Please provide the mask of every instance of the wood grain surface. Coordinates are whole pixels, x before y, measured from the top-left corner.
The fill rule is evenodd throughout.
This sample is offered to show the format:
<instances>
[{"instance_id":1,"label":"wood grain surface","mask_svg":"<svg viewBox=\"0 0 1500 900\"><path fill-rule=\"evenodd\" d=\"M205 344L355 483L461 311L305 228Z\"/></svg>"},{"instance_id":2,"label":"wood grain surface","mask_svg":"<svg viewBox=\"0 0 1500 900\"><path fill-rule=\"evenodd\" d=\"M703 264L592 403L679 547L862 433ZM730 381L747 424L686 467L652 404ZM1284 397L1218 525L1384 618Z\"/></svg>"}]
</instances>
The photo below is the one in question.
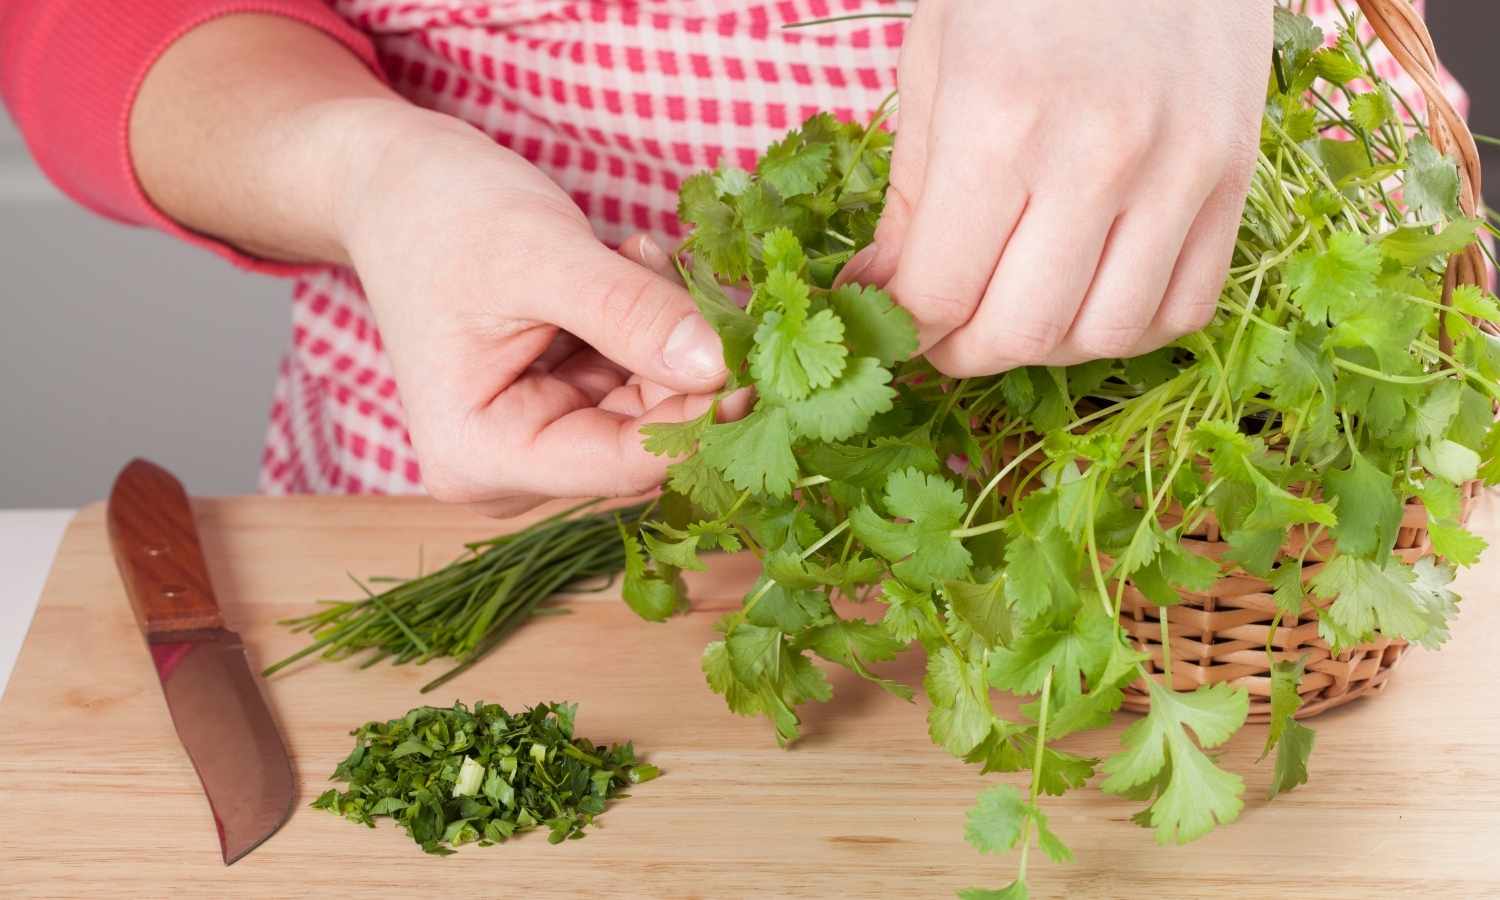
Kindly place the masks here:
<instances>
[{"instance_id":1,"label":"wood grain surface","mask_svg":"<svg viewBox=\"0 0 1500 900\"><path fill-rule=\"evenodd\" d=\"M265 685L301 781L299 809L279 834L234 867L222 866L207 804L177 739L110 554L101 505L82 511L67 533L0 711L0 897L758 897L860 898L951 897L955 888L1008 882L1015 858L980 856L962 841L963 816L979 789L1001 776L980 776L928 743L922 702L907 704L837 670L833 703L807 709L804 741L780 751L763 721L733 717L703 683L697 661L718 614L735 603L750 574L744 559L728 558L696 580L694 612L664 625L641 623L609 592L569 599L574 614L537 620L481 665L426 699L415 691L435 670L308 662ZM1500 897L1500 610L1495 609L1500 554L1491 565L1462 575L1463 611L1443 653L1411 652L1385 694L1319 716L1310 784L1268 805L1269 762L1255 764L1265 727L1248 725L1226 750L1226 763L1247 780L1247 806L1238 822L1186 847L1161 848L1128 820L1136 805L1089 790L1046 802L1054 827L1076 850L1073 865L1032 864L1034 897ZM372 831L306 807L351 746L350 729L366 720L398 716L413 705L482 698L516 706L554 698L580 701L579 732L599 741L631 740L667 773L612 807L586 839L552 847L541 834L443 859L425 856L389 822ZM429 562L451 558L463 540L492 535L497 524L422 500L339 498L194 500L211 575L228 626L242 633L253 662L264 665L301 645L273 621L350 592L345 573L412 575L420 543ZM1113 730L1064 742L1074 752L1108 754L1130 717L1121 713ZM912 653L882 670L917 685L922 661ZM1492 500L1481 507L1474 524L1494 542L1499 534Z\"/></svg>"}]
</instances>

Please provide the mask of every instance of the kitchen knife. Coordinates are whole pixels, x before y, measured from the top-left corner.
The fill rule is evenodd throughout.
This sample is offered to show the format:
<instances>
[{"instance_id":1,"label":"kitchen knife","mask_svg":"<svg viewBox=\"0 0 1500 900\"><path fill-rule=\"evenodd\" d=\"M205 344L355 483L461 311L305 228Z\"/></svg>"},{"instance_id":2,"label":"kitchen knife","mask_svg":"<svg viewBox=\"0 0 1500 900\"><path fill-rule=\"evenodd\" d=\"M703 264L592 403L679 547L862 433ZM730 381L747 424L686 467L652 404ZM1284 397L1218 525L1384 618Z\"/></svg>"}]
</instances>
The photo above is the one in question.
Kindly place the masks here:
<instances>
[{"instance_id":1,"label":"kitchen knife","mask_svg":"<svg viewBox=\"0 0 1500 900\"><path fill-rule=\"evenodd\" d=\"M164 468L138 458L122 469L113 486L107 508L107 523L114 556L141 631L146 639L176 731L197 773L213 813L225 865L233 864L277 831L289 817L295 800L295 784L287 753L251 669L239 636L227 630L215 599L186 493L181 483Z\"/></svg>"}]
</instances>

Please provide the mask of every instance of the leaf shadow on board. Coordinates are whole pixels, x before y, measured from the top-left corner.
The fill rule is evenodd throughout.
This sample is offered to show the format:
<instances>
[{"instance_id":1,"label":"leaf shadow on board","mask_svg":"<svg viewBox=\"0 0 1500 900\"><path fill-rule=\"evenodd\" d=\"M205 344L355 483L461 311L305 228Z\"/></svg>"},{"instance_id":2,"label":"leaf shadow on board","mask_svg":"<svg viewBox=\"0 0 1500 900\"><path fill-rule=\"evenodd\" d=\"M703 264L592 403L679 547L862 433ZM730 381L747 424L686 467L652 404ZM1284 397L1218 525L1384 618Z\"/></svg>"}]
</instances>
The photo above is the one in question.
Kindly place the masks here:
<instances>
[{"instance_id":1,"label":"leaf shadow on board","mask_svg":"<svg viewBox=\"0 0 1500 900\"><path fill-rule=\"evenodd\" d=\"M819 747L847 732L859 730L857 721L867 715L874 704L886 703L912 707L912 716L919 720L925 716L926 699L923 695L922 681L925 671L925 653L918 647L904 652L890 662L868 666L872 674L904 684L912 689L916 699L909 704L876 684L841 666L829 665L823 666L833 690L832 699L825 703L804 704L798 711L803 720L802 737L791 747Z\"/></svg>"}]
</instances>

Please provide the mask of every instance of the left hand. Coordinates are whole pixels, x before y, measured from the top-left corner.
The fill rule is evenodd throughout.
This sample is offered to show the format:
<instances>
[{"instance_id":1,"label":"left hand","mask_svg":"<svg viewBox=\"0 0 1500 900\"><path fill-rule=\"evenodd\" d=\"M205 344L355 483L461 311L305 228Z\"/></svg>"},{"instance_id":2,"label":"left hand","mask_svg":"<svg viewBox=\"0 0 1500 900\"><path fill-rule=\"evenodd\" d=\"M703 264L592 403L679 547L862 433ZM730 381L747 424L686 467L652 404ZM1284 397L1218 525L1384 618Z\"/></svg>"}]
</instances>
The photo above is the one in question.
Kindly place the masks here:
<instances>
[{"instance_id":1,"label":"left hand","mask_svg":"<svg viewBox=\"0 0 1500 900\"><path fill-rule=\"evenodd\" d=\"M909 25L899 63L900 112L887 202L873 245L851 260L840 279L884 285L916 318L927 357L942 373L957 377L990 374L1026 364L1067 365L1093 358L1138 356L1208 324L1222 286L1255 160L1273 34L1270 0L1222 0L1218 2L1054 0L1044 3L998 3L993 0L921 0Z\"/></svg>"}]
</instances>

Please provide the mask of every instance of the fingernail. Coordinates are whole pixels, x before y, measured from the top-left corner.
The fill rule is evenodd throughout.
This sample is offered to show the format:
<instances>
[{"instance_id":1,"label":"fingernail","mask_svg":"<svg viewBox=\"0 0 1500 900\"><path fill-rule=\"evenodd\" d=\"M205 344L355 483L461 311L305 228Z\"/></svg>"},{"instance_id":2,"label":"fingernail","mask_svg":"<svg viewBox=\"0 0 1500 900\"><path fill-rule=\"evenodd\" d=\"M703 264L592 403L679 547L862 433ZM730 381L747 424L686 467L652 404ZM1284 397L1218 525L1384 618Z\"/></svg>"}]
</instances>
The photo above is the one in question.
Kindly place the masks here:
<instances>
[{"instance_id":1,"label":"fingernail","mask_svg":"<svg viewBox=\"0 0 1500 900\"><path fill-rule=\"evenodd\" d=\"M724 369L722 346L719 338L705 319L695 313L683 318L670 334L663 351L665 365L675 372L693 377L706 378L722 373Z\"/></svg>"},{"instance_id":2,"label":"fingernail","mask_svg":"<svg viewBox=\"0 0 1500 900\"><path fill-rule=\"evenodd\" d=\"M638 243L638 250L641 263L648 268L654 269L658 268L658 263L665 261L666 257L663 249L649 237L643 236Z\"/></svg>"},{"instance_id":3,"label":"fingernail","mask_svg":"<svg viewBox=\"0 0 1500 900\"><path fill-rule=\"evenodd\" d=\"M837 280L840 284L845 284L858 281L860 277L869 269L875 260L877 253L872 244L856 253L839 273Z\"/></svg>"}]
</instances>

